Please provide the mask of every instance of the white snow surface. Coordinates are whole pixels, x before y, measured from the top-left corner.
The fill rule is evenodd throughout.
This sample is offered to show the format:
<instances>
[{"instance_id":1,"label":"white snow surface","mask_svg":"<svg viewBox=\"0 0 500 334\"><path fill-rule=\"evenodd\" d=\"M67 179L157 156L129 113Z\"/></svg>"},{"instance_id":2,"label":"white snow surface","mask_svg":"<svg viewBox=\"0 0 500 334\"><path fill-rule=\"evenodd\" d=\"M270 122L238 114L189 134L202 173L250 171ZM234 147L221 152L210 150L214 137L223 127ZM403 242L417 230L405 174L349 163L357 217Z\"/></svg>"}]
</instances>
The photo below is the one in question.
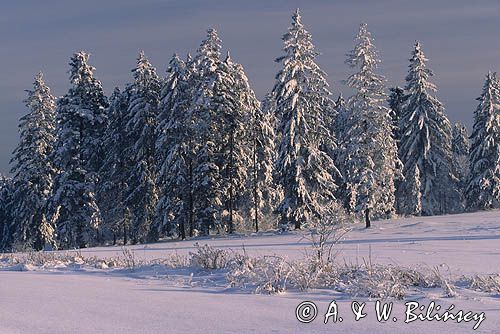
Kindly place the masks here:
<instances>
[{"instance_id":1,"label":"white snow surface","mask_svg":"<svg viewBox=\"0 0 500 334\"><path fill-rule=\"evenodd\" d=\"M312 290L308 292L289 291L279 295L258 295L248 290L228 287L222 273L215 271L191 276L190 269L167 269L159 265L133 270L99 269L76 265L45 268L27 265L7 266L0 256L0 333L122 333L406 333L500 333L500 294L479 292L458 288L458 297L448 298L436 289L427 289L425 294L407 296L403 301L391 300L395 307L390 317L396 317L397 321L377 322L375 316L375 300L364 298L354 298L345 294L329 290ZM340 252L336 260L356 263L371 259L372 263L391 264L409 267L432 267L441 265L441 273L446 277L478 274L482 275L500 273L500 210L467 214L374 221L373 228L366 230L358 222L337 248ZM155 244L128 246L138 260L161 258L173 253L184 254L195 251L194 242L239 252L244 248L249 255L280 255L292 259L300 258L310 246L302 234L293 232L283 234L263 233L256 235L208 238L184 241L166 241ZM474 321L468 323L420 321L405 324L405 302L417 300L422 306L434 301L445 309L452 303L459 310L485 313L486 318L477 330L473 331ZM295 310L298 304L306 300L315 302L320 312L312 323L304 324L295 319ZM83 256L109 258L122 254L122 247L99 247L80 250ZM323 317L332 299L337 301L342 322L323 324ZM367 318L356 321L350 307L353 300L366 303Z\"/></svg>"}]
</instances>

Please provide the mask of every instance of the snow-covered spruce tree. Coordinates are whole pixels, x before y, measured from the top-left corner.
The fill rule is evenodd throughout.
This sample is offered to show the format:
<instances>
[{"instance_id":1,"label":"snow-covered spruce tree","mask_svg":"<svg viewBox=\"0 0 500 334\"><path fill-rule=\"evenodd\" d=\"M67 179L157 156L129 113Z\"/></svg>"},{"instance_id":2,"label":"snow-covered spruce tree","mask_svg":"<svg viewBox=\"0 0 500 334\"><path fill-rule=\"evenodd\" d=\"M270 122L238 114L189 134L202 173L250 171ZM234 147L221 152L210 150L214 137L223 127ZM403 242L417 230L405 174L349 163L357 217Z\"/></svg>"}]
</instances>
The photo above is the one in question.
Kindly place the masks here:
<instances>
[{"instance_id":1,"label":"snow-covered spruce tree","mask_svg":"<svg viewBox=\"0 0 500 334\"><path fill-rule=\"evenodd\" d=\"M353 50L347 54L346 64L357 71L346 80L346 85L354 90L354 95L349 98L346 107L346 116L344 120L342 138L339 138L340 150L337 160L346 181L344 202L348 204L347 209L351 211L364 213L367 228L370 224L370 217L388 217L395 211L395 189L394 180L400 176L400 162L397 155L397 148L394 138L390 135L393 131L393 126L390 110L383 105L386 100L385 89L385 78L375 72L380 61L370 33L367 29L366 24L361 24L359 31L355 39L356 44Z\"/></svg>"},{"instance_id":2,"label":"snow-covered spruce tree","mask_svg":"<svg viewBox=\"0 0 500 334\"><path fill-rule=\"evenodd\" d=\"M160 94L161 83L155 69L141 51L137 60L137 66L133 69L134 83L128 88L130 92L126 129L128 137L129 146L126 153L131 159L132 165L126 181L127 185L125 203L126 207L130 209L131 218L130 227L130 235L133 243L158 240L158 236L155 229L151 229L152 222L157 199L155 153L156 137L155 133Z\"/></svg>"},{"instance_id":3,"label":"snow-covered spruce tree","mask_svg":"<svg viewBox=\"0 0 500 334\"><path fill-rule=\"evenodd\" d=\"M344 108L345 108L346 102L344 98L342 93L340 93L335 103L335 108L337 112L337 113Z\"/></svg>"},{"instance_id":4,"label":"snow-covered spruce tree","mask_svg":"<svg viewBox=\"0 0 500 334\"><path fill-rule=\"evenodd\" d=\"M12 159L13 189L11 210L12 214L12 223L15 228L15 239L17 243L39 250L46 248L53 248L55 244L54 228L47 219L47 200L51 194L54 173L54 169L49 158L51 154L55 140L55 97L50 93L50 89L44 82L42 72L36 76L33 86L33 90L27 90L28 98L24 101L29 111L25 116L21 117L19 126L20 134L20 141L15 151Z\"/></svg>"},{"instance_id":5,"label":"snow-covered spruce tree","mask_svg":"<svg viewBox=\"0 0 500 334\"><path fill-rule=\"evenodd\" d=\"M338 150L336 132L337 128L336 127L337 123L336 122L339 117L339 111L341 111L343 107L342 94L340 94L337 101L339 105L330 98L331 97L324 99L323 103L324 125L327 130L326 135L320 147L321 150L328 154L333 161L335 161L337 156ZM335 175L335 181L338 185L341 181L341 175L339 171L338 175ZM328 94L331 95L330 91L328 89Z\"/></svg>"},{"instance_id":6,"label":"snow-covered spruce tree","mask_svg":"<svg viewBox=\"0 0 500 334\"><path fill-rule=\"evenodd\" d=\"M399 87L394 87L389 89L390 93L388 101L389 107L391 111L391 115L393 122L393 137L398 145L400 140L399 129L399 120L401 116L401 108L403 104L404 100L404 90Z\"/></svg>"},{"instance_id":7,"label":"snow-covered spruce tree","mask_svg":"<svg viewBox=\"0 0 500 334\"><path fill-rule=\"evenodd\" d=\"M193 188L195 223L196 229L203 235L208 235L211 228L216 228L220 231L222 227L222 211L224 203L224 196L221 183L221 172L217 156L220 152L221 134L218 129L220 118L220 114L216 108L217 106L214 102L214 84L217 79L217 71L220 65L220 40L215 29L208 29L206 39L202 42L192 63L193 71L189 81L192 91L192 102L188 111L192 116L193 136L195 155L192 159L196 162L193 166Z\"/></svg>"},{"instance_id":8,"label":"snow-covered spruce tree","mask_svg":"<svg viewBox=\"0 0 500 334\"><path fill-rule=\"evenodd\" d=\"M84 131L85 135L82 139L81 146L87 174L94 178L96 183L99 182L98 173L102 165L106 153L104 147L105 133L108 125L108 121L106 112L109 105L103 90L101 82L94 77L95 68L88 64L88 60L90 55L83 51L77 53L72 57L70 65L71 82L74 87L70 90L71 96L70 105L78 106L78 111L83 121Z\"/></svg>"},{"instance_id":9,"label":"snow-covered spruce tree","mask_svg":"<svg viewBox=\"0 0 500 334\"><path fill-rule=\"evenodd\" d=\"M337 139L342 138L343 134L344 126L343 126L348 116L346 112L346 102L342 94L343 93L340 93L335 103L335 107L336 115L334 123L334 133Z\"/></svg>"},{"instance_id":10,"label":"snow-covered spruce tree","mask_svg":"<svg viewBox=\"0 0 500 334\"><path fill-rule=\"evenodd\" d=\"M405 182L402 182L397 190L401 193L408 194L404 201L400 199L397 202L397 211L406 215L419 216L422 212L422 200L420 174L419 168L417 164L413 165L411 170L407 171L405 177Z\"/></svg>"},{"instance_id":11,"label":"snow-covered spruce tree","mask_svg":"<svg viewBox=\"0 0 500 334\"><path fill-rule=\"evenodd\" d=\"M228 54L226 59L220 63L217 72L217 79L214 83L214 105L219 114L220 144L221 150L218 163L220 167L222 180L221 184L224 197L225 207L223 214L223 222L229 233L235 232L236 226L243 226L243 211L247 210L249 189L248 184L249 179L248 168L252 162L251 124L253 116L261 106L249 84L243 68L240 64L234 63Z\"/></svg>"},{"instance_id":12,"label":"snow-covered spruce tree","mask_svg":"<svg viewBox=\"0 0 500 334\"><path fill-rule=\"evenodd\" d=\"M188 111L191 101L189 81L190 77L189 65L175 54L169 63L168 78L164 81L161 93L161 100L157 125L156 153L158 170L157 183L160 196L155 211L155 220L154 227L160 235L172 235L176 233L182 239L186 239L186 232L189 231L189 236L193 237L194 229L193 200L193 158L194 154L193 147L193 130L191 124L191 115Z\"/></svg>"},{"instance_id":13,"label":"snow-covered spruce tree","mask_svg":"<svg viewBox=\"0 0 500 334\"><path fill-rule=\"evenodd\" d=\"M124 153L124 149L130 146L129 139L126 131L127 113L130 93L128 88L122 92L116 87L110 98L110 105L108 111L108 116L109 122L105 137L104 146L106 154L103 164L100 170L99 197L99 206L101 210L102 218L102 226L101 230L106 239L112 239L115 245L117 237L121 236L125 245L128 241L128 222L126 218L125 193L127 186L126 182L132 165L131 157Z\"/></svg>"},{"instance_id":14,"label":"snow-covered spruce tree","mask_svg":"<svg viewBox=\"0 0 500 334\"><path fill-rule=\"evenodd\" d=\"M494 74L488 72L481 96L478 98L479 104L474 113L474 120L473 131L471 136L470 165L470 173L467 181L466 196L469 209L488 209L500 207L500 86L498 80Z\"/></svg>"},{"instance_id":15,"label":"snow-covered spruce tree","mask_svg":"<svg viewBox=\"0 0 500 334\"><path fill-rule=\"evenodd\" d=\"M451 143L451 125L445 114L444 107L431 93L436 91L436 86L428 81L432 73L426 66L427 59L422 52L420 43L416 42L409 67L409 73L406 78L405 99L402 109L400 121L400 135L399 156L404 165L404 174L407 179L400 183L397 196L399 202L412 201L417 201L411 198L413 191L413 187L407 185L406 182L413 182L414 172L417 165L420 176L422 215L432 215L459 211L461 206L460 197L456 187L456 179L453 173ZM402 208L408 207L405 203L399 203L397 207ZM412 212L402 212L402 214L412 214ZM411 188L410 194L406 191Z\"/></svg>"},{"instance_id":16,"label":"snow-covered spruce tree","mask_svg":"<svg viewBox=\"0 0 500 334\"><path fill-rule=\"evenodd\" d=\"M466 127L460 123L455 123L452 130L452 152L458 156L468 156L470 147L469 138Z\"/></svg>"},{"instance_id":17,"label":"snow-covered spruce tree","mask_svg":"<svg viewBox=\"0 0 500 334\"><path fill-rule=\"evenodd\" d=\"M344 135L344 131L348 128L345 127L349 119L350 115L347 109L347 103L342 94L340 93L335 103L335 108L336 116L333 125L333 132L339 145ZM339 200L339 204L344 207L349 214L353 211L348 208L354 208L355 204L355 191L350 184L346 183L341 171L337 181L339 186L335 194ZM339 161L339 156L341 153L340 146L338 145L332 157L335 162ZM342 162L340 160L339 169L341 169Z\"/></svg>"},{"instance_id":18,"label":"snow-covered spruce tree","mask_svg":"<svg viewBox=\"0 0 500 334\"><path fill-rule=\"evenodd\" d=\"M14 241L14 226L12 223L12 216L10 210L10 206L12 194L12 179L0 174L0 251L6 251L10 250Z\"/></svg>"},{"instance_id":19,"label":"snow-covered spruce tree","mask_svg":"<svg viewBox=\"0 0 500 334\"><path fill-rule=\"evenodd\" d=\"M284 44L283 49L285 55L275 60L283 65L276 77L276 82L272 92L273 102L279 123L277 128L280 138L276 167L277 183L283 188L284 198L280 204L278 210L281 215L281 225L292 225L297 229L316 219L320 219L329 209L332 202L336 200L334 194L337 187L332 176L337 171L333 161L329 155L321 150L322 145L327 145L334 140L334 135L329 132L325 124L325 120L330 111L325 110L325 106L330 106L330 94L324 73L314 61L318 54L315 50L310 33L304 27L298 10L292 15L292 24L288 31L283 37Z\"/></svg>"},{"instance_id":20,"label":"snow-covered spruce tree","mask_svg":"<svg viewBox=\"0 0 500 334\"><path fill-rule=\"evenodd\" d=\"M276 138L275 129L276 123L275 110L272 105L273 101L271 94L267 94L261 107L254 108L251 123L251 142L252 146L251 157L252 158L249 181L249 189L251 189L250 200L251 205L249 208L255 230L257 233L261 227L263 219L268 218L272 215L276 207L276 203L281 202L281 189L275 185L273 177L274 163L276 156ZM269 227L276 227L274 223Z\"/></svg>"},{"instance_id":21,"label":"snow-covered spruce tree","mask_svg":"<svg viewBox=\"0 0 500 334\"><path fill-rule=\"evenodd\" d=\"M84 247L96 243L98 229L100 222L100 211L96 201L95 192L97 178L96 174L103 153L102 140L103 125L106 121L104 113L108 105L100 83L93 75L94 68L88 64L89 55L83 51L74 54L71 59L70 66L70 75L71 87L66 95L58 100L56 111L56 131L57 137L52 159L57 171L54 181L53 195L50 200L51 216L51 221L56 227L58 246L62 248Z\"/></svg>"},{"instance_id":22,"label":"snow-covered spruce tree","mask_svg":"<svg viewBox=\"0 0 500 334\"><path fill-rule=\"evenodd\" d=\"M467 130L465 126L459 123L455 123L452 129L452 146L453 162L454 174L458 179L458 188L463 198L470 167L469 164L469 153L470 145Z\"/></svg>"}]
</instances>

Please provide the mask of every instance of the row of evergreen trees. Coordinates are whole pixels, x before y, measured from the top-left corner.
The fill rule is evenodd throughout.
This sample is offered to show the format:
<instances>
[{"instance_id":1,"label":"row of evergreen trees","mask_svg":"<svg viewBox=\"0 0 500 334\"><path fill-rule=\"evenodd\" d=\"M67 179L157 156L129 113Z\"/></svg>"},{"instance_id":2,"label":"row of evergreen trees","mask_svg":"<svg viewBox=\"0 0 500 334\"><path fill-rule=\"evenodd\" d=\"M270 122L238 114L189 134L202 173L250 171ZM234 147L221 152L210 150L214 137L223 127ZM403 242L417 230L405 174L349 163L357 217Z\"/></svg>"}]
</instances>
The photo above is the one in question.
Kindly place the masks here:
<instances>
[{"instance_id":1,"label":"row of evergreen trees","mask_svg":"<svg viewBox=\"0 0 500 334\"><path fill-rule=\"evenodd\" d=\"M229 55L221 59L221 41L211 28L194 56L184 60L174 55L170 62L166 78L161 78L142 52L132 73L134 81L122 91L116 88L108 100L88 61L90 55L81 51L72 56L70 64L70 89L63 97L55 99L39 73L25 103L30 112L20 122L20 143L14 152L12 178L0 179L0 250L24 246L40 249L49 247L69 248L116 242L119 237L126 243L155 241L165 236L184 237L274 227L278 224L298 228L326 218L333 212L341 210L364 215L368 226L371 217L382 218L398 213L405 215L429 215L500 206L500 84L495 74L489 74L476 112L471 152L466 129L460 125L451 126L441 104L433 94L437 88L428 80L432 75L419 43L414 46L405 88L392 88L390 96L386 95L385 78L376 72L380 60L366 25L362 24L345 62L353 69L345 84L355 92L346 102L341 96L334 102L324 73L316 62L317 52L297 10L292 17L292 24L283 38L283 55L275 60L282 65L273 88L261 104L250 87L242 66L234 62Z\"/></svg>"}]
</instances>

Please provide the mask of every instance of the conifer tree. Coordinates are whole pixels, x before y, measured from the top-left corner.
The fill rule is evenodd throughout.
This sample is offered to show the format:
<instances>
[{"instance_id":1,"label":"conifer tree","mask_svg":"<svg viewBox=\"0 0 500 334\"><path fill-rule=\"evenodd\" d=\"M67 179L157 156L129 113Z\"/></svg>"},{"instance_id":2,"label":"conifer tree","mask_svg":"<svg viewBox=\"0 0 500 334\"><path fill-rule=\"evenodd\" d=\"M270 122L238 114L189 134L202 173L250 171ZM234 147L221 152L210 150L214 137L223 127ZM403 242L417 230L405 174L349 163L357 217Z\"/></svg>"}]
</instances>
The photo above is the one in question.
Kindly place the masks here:
<instances>
[{"instance_id":1,"label":"conifer tree","mask_svg":"<svg viewBox=\"0 0 500 334\"><path fill-rule=\"evenodd\" d=\"M334 193L337 187L332 176L337 170L330 156L321 150L324 145L334 141L334 136L328 130L325 120L330 111L325 109L331 106L330 95L324 73L314 61L319 53L315 51L311 36L304 27L300 14L297 9L292 17L292 25L283 37L283 50L285 55L275 60L283 66L276 77L276 82L272 92L273 103L278 121L278 130L280 139L276 166L277 182L283 189L284 197L278 209L281 215L281 222L283 226L290 225L298 229L307 223L321 218L327 213L335 199Z\"/></svg>"},{"instance_id":2,"label":"conifer tree","mask_svg":"<svg viewBox=\"0 0 500 334\"><path fill-rule=\"evenodd\" d=\"M155 155L156 134L155 134L161 84L155 70L142 51L137 58L137 65L133 70L134 82L129 88L130 94L126 128L129 144L126 154L131 158L131 169L128 175L125 202L131 214L130 235L133 243L141 242L158 239L157 231L151 228L155 208L157 200Z\"/></svg>"},{"instance_id":3,"label":"conifer tree","mask_svg":"<svg viewBox=\"0 0 500 334\"><path fill-rule=\"evenodd\" d=\"M0 251L7 251L11 250L12 245L14 241L14 233L15 227L12 223L12 215L10 211L10 207L12 194L12 179L0 174Z\"/></svg>"},{"instance_id":4,"label":"conifer tree","mask_svg":"<svg viewBox=\"0 0 500 334\"><path fill-rule=\"evenodd\" d=\"M74 85L70 91L71 95L70 107L78 106L78 112L82 120L82 124L85 128L85 137L82 138L81 147L85 165L86 172L93 178L95 183L99 182L98 174L106 154L104 150L105 133L108 125L108 120L106 112L109 105L103 90L101 82L94 77L95 68L89 65L88 60L90 55L83 51L77 53L72 57L70 65L71 83ZM65 103L64 97L62 103Z\"/></svg>"},{"instance_id":5,"label":"conifer tree","mask_svg":"<svg viewBox=\"0 0 500 334\"><path fill-rule=\"evenodd\" d=\"M202 41L193 60L193 72L190 78L192 92L191 96L192 100L188 113L192 115L195 157L192 159L196 162L193 166L193 187L195 222L196 228L202 235L208 235L210 230L216 228L220 231L223 226L222 215L221 215L224 202L220 167L218 154L220 149L217 145L220 141L219 115L214 98L214 84L217 79L218 71L221 62L220 57L221 42L215 29L207 29L207 39Z\"/></svg>"},{"instance_id":6,"label":"conifer tree","mask_svg":"<svg viewBox=\"0 0 500 334\"><path fill-rule=\"evenodd\" d=\"M405 178L405 182L401 183L399 190L402 193L407 194L407 196L404 200L400 198L397 202L398 208L397 206L398 212L408 215L419 216L422 211L420 173L418 165L413 165L411 170L407 171Z\"/></svg>"},{"instance_id":7,"label":"conifer tree","mask_svg":"<svg viewBox=\"0 0 500 334\"><path fill-rule=\"evenodd\" d=\"M21 118L19 126L20 132L20 142L14 152L14 156L11 161L13 165L12 169L14 190L11 203L12 222L15 227L15 238L17 242L38 250L48 247L53 248L55 244L54 228L47 219L47 201L51 193L54 173L54 169L49 158L52 153L53 145L55 141L55 97L50 93L50 89L44 82L42 72L35 77L33 90L27 90L28 98L24 101L29 112Z\"/></svg>"},{"instance_id":8,"label":"conifer tree","mask_svg":"<svg viewBox=\"0 0 500 334\"><path fill-rule=\"evenodd\" d=\"M281 189L275 185L273 175L274 166L273 166L276 156L276 136L275 132L276 120L273 106L271 106L272 100L271 95L267 94L261 108L257 107L253 109L251 124L251 141L252 147L251 158L252 160L249 181L251 182L249 186L252 191L250 195L250 215L253 220L253 226L256 232L260 231L262 218L271 216L275 209L276 203L281 202Z\"/></svg>"},{"instance_id":9,"label":"conifer tree","mask_svg":"<svg viewBox=\"0 0 500 334\"><path fill-rule=\"evenodd\" d=\"M94 68L88 64L89 55L83 51L73 54L70 64L70 75L71 87L68 92L58 101L56 111L56 130L57 138L53 155L53 161L57 171L54 183L54 189L50 204L52 214L50 219L56 228L58 246L65 248L74 247L84 247L96 243L98 229L101 218L95 195L97 179L96 173L101 162L103 152L102 143L102 128L106 120L104 112L108 106L101 84L93 75Z\"/></svg>"},{"instance_id":10,"label":"conifer tree","mask_svg":"<svg viewBox=\"0 0 500 334\"><path fill-rule=\"evenodd\" d=\"M108 111L109 122L105 137L104 146L106 154L100 173L99 196L99 204L102 215L103 234L110 238L109 234L112 236L114 245L118 236L123 237L123 244L127 244L128 238L129 223L126 216L127 210L125 199L127 184L127 180L130 170L133 165L131 156L124 154L124 149L130 146L129 138L126 130L127 116L130 94L130 90L126 89L122 92L116 87L110 98L110 105Z\"/></svg>"},{"instance_id":11,"label":"conifer tree","mask_svg":"<svg viewBox=\"0 0 500 334\"><path fill-rule=\"evenodd\" d=\"M469 209L488 209L500 207L500 87L497 76L488 72L481 96L478 98L479 104L474 113L474 120L473 131L471 136L470 165L470 174L467 181L466 196Z\"/></svg>"},{"instance_id":12,"label":"conifer tree","mask_svg":"<svg viewBox=\"0 0 500 334\"><path fill-rule=\"evenodd\" d=\"M452 150L455 155L460 156L468 156L470 147L468 135L466 127L460 123L455 123L452 130Z\"/></svg>"},{"instance_id":13,"label":"conifer tree","mask_svg":"<svg viewBox=\"0 0 500 334\"><path fill-rule=\"evenodd\" d=\"M395 199L395 189L394 180L400 176L400 162L397 156L397 147L393 137L386 135L393 133L393 125L389 109L384 106L386 96L384 92L385 88L385 79L374 71L380 61L370 33L367 29L366 24L361 24L359 31L355 39L356 44L353 50L348 53L346 62L349 66L357 71L347 79L346 84L356 92L350 97L347 103L345 112L342 137L340 141L340 150L337 163L342 166L343 175L346 182L344 194L348 210L356 212L364 212L366 225L369 228L371 215L378 217L385 217L394 213Z\"/></svg>"},{"instance_id":14,"label":"conifer tree","mask_svg":"<svg viewBox=\"0 0 500 334\"><path fill-rule=\"evenodd\" d=\"M336 137L339 142L343 136L344 125L346 122L348 116L346 112L346 102L342 94L343 93L340 93L335 103L335 107L336 115L334 122L334 133Z\"/></svg>"},{"instance_id":15,"label":"conifer tree","mask_svg":"<svg viewBox=\"0 0 500 334\"><path fill-rule=\"evenodd\" d=\"M245 201L248 190L247 186L249 178L248 169L252 160L251 156L252 152L251 139L252 132L249 126L256 111L261 106L249 84L243 68L240 64L233 62L228 53L226 59L220 63L217 72L217 79L214 84L214 103L219 113L220 135L221 158L219 164L222 175L222 188L225 204L224 221L230 233L234 232L237 225L243 225L243 211L247 211Z\"/></svg>"},{"instance_id":16,"label":"conifer tree","mask_svg":"<svg viewBox=\"0 0 500 334\"><path fill-rule=\"evenodd\" d=\"M335 103L336 117L334 121L334 133L338 143L338 146L334 153L333 157L334 161L338 162L339 169L342 169L342 161L340 161L341 145L344 140L344 132L347 130L346 125L349 120L349 113L347 109L347 103L342 93L340 93ZM352 213L355 203L356 198L355 194L355 190L352 185L347 182L341 172L337 182L339 186L336 192L336 197L339 199L340 205L344 207L348 213Z\"/></svg>"},{"instance_id":17,"label":"conifer tree","mask_svg":"<svg viewBox=\"0 0 500 334\"><path fill-rule=\"evenodd\" d=\"M463 198L469 171L469 153L470 145L467 130L465 126L459 123L455 123L452 129L452 148L453 162L454 174L458 179L458 188Z\"/></svg>"},{"instance_id":18,"label":"conifer tree","mask_svg":"<svg viewBox=\"0 0 500 334\"><path fill-rule=\"evenodd\" d=\"M432 73L426 66L427 59L421 49L421 44L417 42L412 53L405 88L406 93L400 121L400 133L401 137L399 151L400 158L404 165L404 174L407 179L399 184L398 199L402 201L416 201L409 198L413 193L407 193L406 189L414 189L404 183L413 182L414 172L417 166L420 177L422 214L431 215L459 211L461 203L459 194L456 187L456 178L453 173L451 143L451 125L445 114L444 107L432 94L436 89L435 85L428 81ZM407 207L400 203L399 208ZM411 212L400 212L404 214L411 214Z\"/></svg>"},{"instance_id":19,"label":"conifer tree","mask_svg":"<svg viewBox=\"0 0 500 334\"><path fill-rule=\"evenodd\" d=\"M401 108L404 102L404 90L399 87L394 87L389 89L390 91L388 102L391 111L391 115L393 122L393 136L397 144L399 144L400 137L399 130L399 120L401 116Z\"/></svg>"},{"instance_id":20,"label":"conifer tree","mask_svg":"<svg viewBox=\"0 0 500 334\"><path fill-rule=\"evenodd\" d=\"M155 210L155 226L159 234L166 234L171 235L177 232L181 239L186 239L186 231L192 237L194 232L193 191L193 155L194 157L191 120L192 118L189 109L191 101L189 81L190 77L189 65L176 55L170 61L167 78L163 85L161 93L160 113L158 117L156 146L158 173L158 184L160 196Z\"/></svg>"}]
</instances>

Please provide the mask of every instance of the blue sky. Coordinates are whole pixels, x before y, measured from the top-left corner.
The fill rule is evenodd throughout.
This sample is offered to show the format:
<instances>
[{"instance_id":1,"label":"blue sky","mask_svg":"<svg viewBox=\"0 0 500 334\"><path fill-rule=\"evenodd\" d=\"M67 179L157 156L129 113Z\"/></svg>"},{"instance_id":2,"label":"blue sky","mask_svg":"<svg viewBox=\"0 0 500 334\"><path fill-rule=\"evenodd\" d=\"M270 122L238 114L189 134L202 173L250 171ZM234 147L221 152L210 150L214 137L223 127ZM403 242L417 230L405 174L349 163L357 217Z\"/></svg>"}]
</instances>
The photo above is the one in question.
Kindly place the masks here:
<instances>
[{"instance_id":1,"label":"blue sky","mask_svg":"<svg viewBox=\"0 0 500 334\"><path fill-rule=\"evenodd\" d=\"M196 1L124 0L117 1L93 0L80 1L62 0L21 0L1 2L0 12L0 172L8 173L11 153L18 141L17 126L18 120L26 111L22 101L25 96L24 90L30 88L35 74L42 69L54 95L63 95L69 87L67 70L69 58L73 52L83 49L91 53L91 61L108 94L116 86L122 86L131 80L131 71L139 51L143 50L163 76L172 53L176 52L182 55L195 50L204 37L206 28L213 27L218 30L225 50L230 50L233 59L243 65L257 95L261 97L272 87L278 67L273 60L281 54L281 37L290 23L290 15L295 8L300 7L304 23L313 36L317 48L322 54L317 60L326 72L334 95L340 92L348 93L341 83L350 71L344 63L345 54L353 45L353 38L361 22L367 22L383 61L379 72L387 77L388 85L402 85L407 69L410 52L415 40L420 40L425 53L430 60L429 65L435 72L434 82L438 85L438 96L444 104L451 122L462 121L470 127L476 103L475 99L480 94L485 75L489 70L500 71L500 0L421 0L417 1L395 0L338 1L314 0L305 1L239 0Z\"/></svg>"}]
</instances>

